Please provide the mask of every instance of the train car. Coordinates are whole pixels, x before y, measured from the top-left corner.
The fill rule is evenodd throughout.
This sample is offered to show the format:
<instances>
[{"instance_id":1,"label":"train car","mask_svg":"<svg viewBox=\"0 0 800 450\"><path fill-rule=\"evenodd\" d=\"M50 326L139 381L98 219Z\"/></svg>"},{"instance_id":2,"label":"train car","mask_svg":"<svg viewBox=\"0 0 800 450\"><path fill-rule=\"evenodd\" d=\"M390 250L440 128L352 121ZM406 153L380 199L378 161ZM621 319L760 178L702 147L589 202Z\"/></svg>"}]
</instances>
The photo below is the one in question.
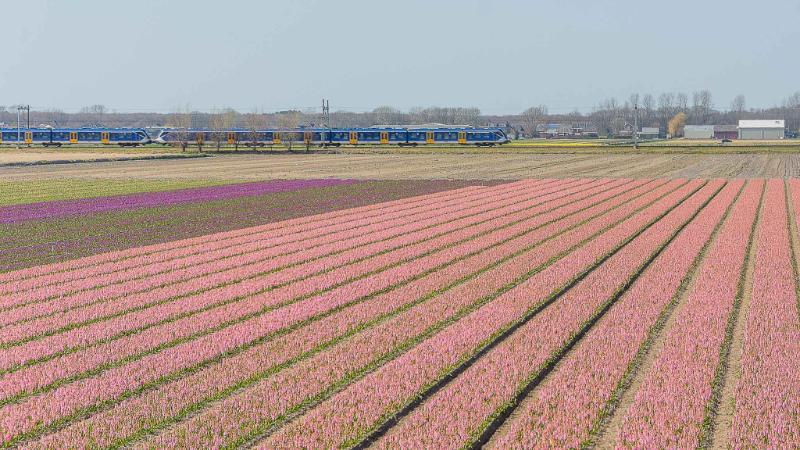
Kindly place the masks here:
<instances>
[{"instance_id":1,"label":"train car","mask_svg":"<svg viewBox=\"0 0 800 450\"><path fill-rule=\"evenodd\" d=\"M0 130L0 144L37 144L45 146L57 146L73 144L97 144L127 146L135 146L147 144L151 141L145 130L132 128L38 128L22 129L8 128Z\"/></svg>"},{"instance_id":2,"label":"train car","mask_svg":"<svg viewBox=\"0 0 800 450\"><path fill-rule=\"evenodd\" d=\"M182 142L189 144L200 144L219 141L229 144L241 144L247 146L277 145L290 140L315 146L368 145L390 145L409 146L439 144L452 144L486 146L500 145L510 142L505 133L500 128L384 128L377 127L373 128L312 128L284 130L270 129L256 131L235 129L216 132L197 129L166 129L161 131L153 141L158 143L178 145Z\"/></svg>"}]
</instances>

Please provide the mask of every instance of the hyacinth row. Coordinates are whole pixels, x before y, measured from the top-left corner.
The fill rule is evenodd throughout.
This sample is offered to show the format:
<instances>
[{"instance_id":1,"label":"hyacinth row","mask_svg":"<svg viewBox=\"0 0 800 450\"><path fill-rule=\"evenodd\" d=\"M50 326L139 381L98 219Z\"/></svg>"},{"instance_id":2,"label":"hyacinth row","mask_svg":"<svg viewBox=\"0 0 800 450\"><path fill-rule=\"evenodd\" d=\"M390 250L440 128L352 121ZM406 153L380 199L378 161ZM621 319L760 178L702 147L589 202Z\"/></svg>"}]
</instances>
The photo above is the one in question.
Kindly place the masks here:
<instances>
[{"instance_id":1,"label":"hyacinth row","mask_svg":"<svg viewBox=\"0 0 800 450\"><path fill-rule=\"evenodd\" d=\"M27 350L31 350L31 347L35 347L40 342L35 341L21 347ZM62 390L57 392L57 394L52 395L48 398L63 398L64 391ZM392 276L384 277L387 281L392 280L397 280L396 274L392 274ZM526 227L528 227L532 224L528 223L526 224L522 224L520 231L524 231ZM375 289L374 286L370 286L369 283L364 283L364 289L371 289L369 288ZM262 327L254 327L259 330L264 327L263 326L264 323L270 323L269 320L261 321ZM317 308L318 310L319 305L309 302L312 309ZM43 397L35 397L35 400L31 400L34 402L42 399ZM342 301L346 301L346 295L339 295L342 297ZM75 384L71 385L65 386L65 388L74 388ZM219 345L219 342L211 342L212 346ZM91 380L86 382L90 384L96 380ZM9 405L9 409L15 407L15 405ZM212 341L211 339L206 339L207 342ZM232 333L228 332L227 335L232 335ZM18 426L21 424L17 422L16 425ZM134 337L139 337L138 335L134 335ZM26 358L31 355L25 355ZM85 401L88 399L84 399L80 401ZM173 352L177 354L181 352ZM300 312L302 311L299 309L297 310ZM496 239L501 236L497 236ZM132 377L136 379L138 377ZM368 290L364 292L369 292ZM47 394L44 395L47 396ZM214 350L209 350L212 351ZM112 353L115 354L117 353Z\"/></svg>"},{"instance_id":2,"label":"hyacinth row","mask_svg":"<svg viewBox=\"0 0 800 450\"><path fill-rule=\"evenodd\" d=\"M467 202L483 192L491 192L497 188L466 188L435 195L425 196L322 215L219 233L212 235L144 247L139 247L120 252L115 252L63 263L20 271L6 275L0 275L0 280L16 275L18 279L0 283L0 292L11 292L74 280L83 275L94 276L108 274L127 269L136 268L143 263L139 258L146 257L148 264L161 263L210 251L218 251L264 240L274 244L288 244L303 239L325 236L345 230L354 230L369 224L386 222L394 225L393 221L408 215L414 216L429 211L429 207L434 205L455 207L462 206L451 203L454 198L462 198ZM380 217L382 221L375 221L376 217Z\"/></svg>"},{"instance_id":3,"label":"hyacinth row","mask_svg":"<svg viewBox=\"0 0 800 450\"><path fill-rule=\"evenodd\" d=\"M629 417L651 402L655 407L645 413L657 418L643 429L657 436L676 423L685 424L666 440L619 440L618 446L681 446L692 443L693 424L707 422L730 334L747 243L758 209L764 182L684 180L531 180L490 187L471 187L94 256L0 275L0 378L0 435L5 444L36 448L95 447L178 448L258 447L263 448L313 448L372 444L395 448L446 448L485 444L498 447L580 447L589 443L625 388L656 334L666 336L651 369L680 375L658 382L659 373L647 372ZM773 385L786 368L796 371L796 360L775 353L767 366L754 358L749 364L751 379L767 380L768 394L737 391L737 415L756 416L753 429L778 417L780 437L758 438L780 447L797 441L787 430L796 425L796 384ZM764 270L793 274L786 202L800 207L800 193L786 199L781 181L769 182L763 212L773 208L780 217L760 227L758 238L785 247L777 258L761 258ZM792 283L793 316L775 318L762 309L759 339L783 339L781 345L793 356L790 322L797 321L797 301ZM699 339L710 344L687 357L679 352ZM761 394L773 402L767 408L741 398ZM769 299L763 286L760 302L785 304L790 298ZM731 446L752 447L753 440L741 439ZM673 308L676 320L660 329ZM754 284L751 311L755 310L757 288ZM686 283L696 269L697 283Z\"/></svg>"},{"instance_id":4,"label":"hyacinth row","mask_svg":"<svg viewBox=\"0 0 800 450\"><path fill-rule=\"evenodd\" d=\"M250 279L245 282L225 286L171 302L157 303L154 308L137 309L131 313L100 322L92 322L60 334L44 337L23 345L17 345L0 352L0 367L5 368L54 353L62 349L88 344L99 339L105 339L130 330L131 325L138 327L178 314L185 314L189 311L197 310L220 321L224 316L215 315L216 311L202 311L203 309L220 303L222 299L238 299L237 305L246 310L253 307L246 305L275 306L298 296L309 295L319 290L328 288L374 269L411 259L440 246L446 247L450 253L456 251L454 244L475 235L475 231L484 232L491 230L496 240L524 231L529 224L523 221L503 230L503 221L512 220L506 217L501 220L490 221L478 226L468 227L438 238L440 242L430 241L400 248L396 251L379 255L335 270L330 270L294 283L270 290L257 297L248 297L244 294L254 294L279 283L282 279L287 280L316 271L307 266L270 274L264 277ZM409 267L418 271L425 270L424 261L417 259L413 264L409 262L393 268L394 272L381 275L384 279L393 280L394 273ZM16 328L9 327L2 332L9 334L15 330L31 334L35 333L34 323L27 322ZM236 313L228 301L220 307L228 314ZM322 269L329 260L311 262ZM137 297L131 296L119 301L124 302L137 301ZM142 297L148 301L153 298L153 291ZM194 323L208 324L194 317ZM58 320L65 315L58 315L49 320ZM372 278L367 278L360 283L369 283ZM173 292L166 287L162 291ZM16 355L27 359L19 360Z\"/></svg>"},{"instance_id":5,"label":"hyacinth row","mask_svg":"<svg viewBox=\"0 0 800 450\"><path fill-rule=\"evenodd\" d=\"M265 449L285 445L294 448L313 448L345 446L362 439L386 417L417 397L421 391L446 375L453 367L480 349L483 344L545 302L562 287L589 269L602 257L615 249L664 214L704 183L695 181L658 201L654 206L637 214L544 269L510 290L399 357L394 359L267 438L262 444ZM448 412L457 411L459 416L472 414L470 409L447 407ZM423 437L436 437L441 428L427 430ZM469 425L466 419L455 424ZM481 402L482 397L472 397ZM459 426L454 432L462 431Z\"/></svg>"},{"instance_id":6,"label":"hyacinth row","mask_svg":"<svg viewBox=\"0 0 800 450\"><path fill-rule=\"evenodd\" d=\"M430 198L408 199L391 204L360 208L350 213L338 212L318 217L301 219L242 229L189 239L105 254L68 262L23 270L8 274L0 274L0 292L9 293L78 279L82 276L96 276L138 267L143 264L141 258L147 258L146 263L166 262L178 258L229 248L266 239L275 244L287 244L305 238L317 237L347 229L353 229L376 222L375 217L380 216L389 221L408 214L413 215L433 205L447 204L456 196L463 196L468 201L476 193L480 194L483 189L464 189L457 192L435 195ZM312 231L311 236L298 233Z\"/></svg>"},{"instance_id":7,"label":"hyacinth row","mask_svg":"<svg viewBox=\"0 0 800 450\"><path fill-rule=\"evenodd\" d=\"M251 333L268 333L273 326L279 327L304 320L309 317L346 303L355 297L388 287L392 283L448 261L458 256L458 252L472 252L484 245L484 239L502 239L502 233L496 232L494 236L490 235L483 239L476 240L416 260L414 265L399 266L377 275L351 284L323 295L310 298L283 309L247 320L192 342L157 353L160 358L169 358L169 354L191 353L194 358L201 358L206 354L198 349L211 344L217 347L222 346L233 333L239 336L230 346L241 345L240 339L254 339ZM153 342L153 337L160 339L180 337L183 333L200 332L204 328L231 321L259 311L253 309L262 308L266 301L273 299L265 298L249 299L233 308L229 305L221 311L206 311L202 315L157 328L151 328L132 337L114 342L114 351L110 352L108 348L99 349L95 354L106 355L112 354L118 357L124 357L137 350L141 351L162 344ZM57 360L52 366L64 368L64 359L87 361L85 352ZM29 351L35 347L28 345L22 347ZM147 364L141 363L136 368L141 370ZM181 363L186 364L192 362L190 358ZM533 222L527 222L525 226L531 226ZM147 357L152 361L158 358Z\"/></svg>"},{"instance_id":8,"label":"hyacinth row","mask_svg":"<svg viewBox=\"0 0 800 450\"><path fill-rule=\"evenodd\" d=\"M261 195L267 193L290 191L294 190L356 183L356 180L333 179L317 179L315 180L282 180L244 183L156 192L142 193L74 200L65 200L14 205L0 207L0 224L59 217L89 214L108 211L125 210L192 202L198 202Z\"/></svg>"},{"instance_id":9,"label":"hyacinth row","mask_svg":"<svg viewBox=\"0 0 800 450\"><path fill-rule=\"evenodd\" d=\"M319 321L268 344L255 347L247 352L189 377L164 386L146 397L134 399L44 440L47 445L57 445L88 435L105 445L124 438L131 428L118 426L120 421L143 420L154 426L203 398L220 392L233 382L258 374L298 354L359 326L380 314L410 306L409 311L404 311L334 347L270 378L265 379L180 427L190 429L188 433L177 431L159 439L192 439L182 444L192 447L213 445L209 437L213 431L217 437L237 431L237 438L259 429L292 406L291 397L297 403L320 392L325 386L361 369L380 357L390 353L453 315L522 275L527 268L545 264L548 259L587 238L613 220L621 220L634 209L643 207L660 192L644 195L654 186L642 186L625 193L604 204L598 204L566 218L554 221L532 232L458 262L442 270ZM237 416L241 421L234 427L221 417L233 403L240 412L248 411L249 416ZM576 231L537 247L535 251L527 250L544 239L578 225ZM446 285L472 272L477 274L474 278L448 290ZM481 269L520 250L524 252L483 273ZM251 404L248 400L265 396L280 401L269 406L260 402ZM274 387L291 387L293 392L273 396ZM194 433L196 426L204 428L205 433ZM197 390L198 384L208 389ZM618 208L604 215L610 208Z\"/></svg>"},{"instance_id":10,"label":"hyacinth row","mask_svg":"<svg viewBox=\"0 0 800 450\"><path fill-rule=\"evenodd\" d=\"M409 225L393 227L370 225L358 229L357 233L349 231L331 234L325 237L326 242L316 242L312 237L284 245L271 243L267 238L250 245L238 245L233 256L222 254L211 249L176 266L173 262L162 264L151 264L145 263L138 267L98 277L87 276L75 282L61 282L43 289L19 290L4 298L10 303L23 302L6 308L8 312L4 317L4 325L86 305L145 292L153 299L153 290L178 283L191 284L194 290L208 289L219 283L227 271L236 271L240 280L257 274L284 268L331 254L338 254L339 260L351 260L402 245L409 241L427 239L472 224L488 214L483 206L474 207L470 204L465 209L449 214L445 210L438 217L426 219L412 216L409 220L418 220ZM476 199L477 204L486 202L484 197ZM513 196L508 200L518 200L524 204L524 200ZM325 268L336 267L331 263ZM226 279L224 283L232 282Z\"/></svg>"},{"instance_id":11,"label":"hyacinth row","mask_svg":"<svg viewBox=\"0 0 800 450\"><path fill-rule=\"evenodd\" d=\"M797 281L793 267L786 196L783 180L768 180L763 209L770 214L762 214L757 237L752 292L746 323L740 377L736 385L736 401L731 436L731 446L735 448L796 448L800 443L800 352L800 318L798 314ZM798 196L798 183L792 182L793 205L797 214Z\"/></svg>"},{"instance_id":12,"label":"hyacinth row","mask_svg":"<svg viewBox=\"0 0 800 450\"><path fill-rule=\"evenodd\" d=\"M534 317L405 418L377 443L379 448L441 448L449 442L465 442L482 431L481 426L519 390L525 382L535 376L553 355L559 351L614 295L626 282L637 274L642 266L703 204L719 188L721 183L712 182L632 241L557 300L556 307L549 308ZM412 433L411 430L426 428L427 433ZM451 411L461 411L457 416Z\"/></svg>"},{"instance_id":13,"label":"hyacinth row","mask_svg":"<svg viewBox=\"0 0 800 450\"><path fill-rule=\"evenodd\" d=\"M371 207L373 215L378 204L390 208L404 200L419 203L430 200L432 195L447 193L455 198L460 193L466 193L497 184L439 180L409 181L385 181L371 181L281 192L209 202L190 203L123 211L112 211L87 215L22 222L14 224L0 224L5 239L0 242L0 271L28 268L15 273L16 278L30 277L33 272L46 273L53 264L72 262L76 265L91 265L93 259L113 258L118 259L129 253L144 254L152 247L162 244L182 245L182 241L193 238L202 243L202 236L235 232L244 229L277 229L300 220L307 222L313 217L326 217L330 219L337 214L350 214ZM110 255L100 256L112 250L121 250Z\"/></svg>"},{"instance_id":14,"label":"hyacinth row","mask_svg":"<svg viewBox=\"0 0 800 450\"><path fill-rule=\"evenodd\" d=\"M754 181L750 185L704 260L691 291L683 302L675 320L663 344L626 415L617 440L618 445L628 447L667 447L694 448L699 446L704 432L703 426L715 383L727 330L731 327L731 314L736 303L752 229L759 205L764 182Z\"/></svg>"},{"instance_id":15,"label":"hyacinth row","mask_svg":"<svg viewBox=\"0 0 800 450\"><path fill-rule=\"evenodd\" d=\"M696 259L739 192L744 182L735 181L728 184L666 248L587 334L548 379L534 390L515 416L492 438L492 448L539 447L580 448L588 442L612 399L616 389L628 372L632 362L666 308L675 297ZM734 209L731 215L735 218L738 212Z\"/></svg>"},{"instance_id":16,"label":"hyacinth row","mask_svg":"<svg viewBox=\"0 0 800 450\"><path fill-rule=\"evenodd\" d=\"M0 381L0 389L6 396L18 391L41 387L46 384L45 380L52 380L66 375L66 367L72 367L70 374L75 373L78 367L85 370L101 362L97 357L102 357L103 364L112 360L110 356L121 357L143 351L153 346L153 339L159 335L174 338L204 326L208 327L224 318L231 319L232 315L229 311L217 316L215 311L208 311L201 317L182 321L173 325L149 329L129 338L122 338L117 341L54 359L42 365L20 370L6 377L5 381ZM611 197L615 193L609 192L571 205L567 208L557 208L551 212L542 216L535 222L526 222L525 226L536 226L536 223L545 223L573 213L586 205ZM598 205L587 209L564 220L575 221L603 206ZM404 267L390 270L384 278L393 279ZM641 187L632 191L625 194L619 198L625 198L641 191ZM354 284L337 290L343 292L352 292ZM316 298L303 301L303 304L312 304ZM372 280L365 281L374 285L375 276ZM70 361L81 361L80 366ZM23 389L19 383L26 383ZM41 370L48 367L52 370ZM167 342L162 339L159 343Z\"/></svg>"}]
</instances>

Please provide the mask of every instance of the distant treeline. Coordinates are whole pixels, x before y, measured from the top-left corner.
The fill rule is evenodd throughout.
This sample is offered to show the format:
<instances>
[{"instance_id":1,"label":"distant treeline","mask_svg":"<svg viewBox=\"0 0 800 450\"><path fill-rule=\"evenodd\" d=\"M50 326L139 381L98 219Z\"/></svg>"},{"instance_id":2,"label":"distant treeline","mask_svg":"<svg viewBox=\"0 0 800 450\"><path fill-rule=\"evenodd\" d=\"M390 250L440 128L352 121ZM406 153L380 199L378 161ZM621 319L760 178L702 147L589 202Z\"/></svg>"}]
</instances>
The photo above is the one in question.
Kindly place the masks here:
<instances>
[{"instance_id":1,"label":"distant treeline","mask_svg":"<svg viewBox=\"0 0 800 450\"><path fill-rule=\"evenodd\" d=\"M658 96L634 94L624 101L612 98L601 101L588 113L575 112L554 114L549 112L547 105L533 106L518 114L498 115L485 115L476 107L421 107L403 111L390 106L382 106L368 112L333 111L328 121L318 112L291 110L268 113L244 112L227 109L212 112L184 110L171 113L125 112L114 112L102 105L88 106L73 114L58 110L30 110L30 126L47 125L57 127L105 126L110 127L186 127L216 129L235 128L254 129L272 127L292 128L302 126L366 127L376 125L405 125L438 123L448 125L493 126L505 127L511 132L521 136L534 136L543 124L554 123L571 124L580 128L595 130L599 136L615 135L637 123L639 127L655 127L666 130L671 119L681 112L686 115L688 124L735 124L742 119L784 119L789 129L793 131L800 129L800 91L787 97L780 106L756 109L747 107L744 96L738 95L728 107L715 106L710 90L691 93L663 93ZM0 123L14 127L17 122L17 108L0 106ZM26 125L27 117L23 114L22 125Z\"/></svg>"}]
</instances>

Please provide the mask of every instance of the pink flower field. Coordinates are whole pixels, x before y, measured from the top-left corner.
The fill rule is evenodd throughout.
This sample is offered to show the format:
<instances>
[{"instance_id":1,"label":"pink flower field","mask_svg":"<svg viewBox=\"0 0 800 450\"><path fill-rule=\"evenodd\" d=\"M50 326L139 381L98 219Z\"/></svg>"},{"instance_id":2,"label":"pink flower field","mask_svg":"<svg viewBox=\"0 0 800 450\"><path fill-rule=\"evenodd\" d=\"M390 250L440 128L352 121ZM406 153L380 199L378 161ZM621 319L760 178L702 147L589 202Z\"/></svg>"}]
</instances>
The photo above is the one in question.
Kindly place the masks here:
<instances>
[{"instance_id":1,"label":"pink flower field","mask_svg":"<svg viewBox=\"0 0 800 450\"><path fill-rule=\"evenodd\" d=\"M252 448L275 449L358 448L426 449L499 448L800 448L800 235L800 182L781 180L575 178L526 180L460 187L208 234L146 245L0 273L0 447L41 448ZM8 211L8 222L28 220Z\"/></svg>"}]
</instances>

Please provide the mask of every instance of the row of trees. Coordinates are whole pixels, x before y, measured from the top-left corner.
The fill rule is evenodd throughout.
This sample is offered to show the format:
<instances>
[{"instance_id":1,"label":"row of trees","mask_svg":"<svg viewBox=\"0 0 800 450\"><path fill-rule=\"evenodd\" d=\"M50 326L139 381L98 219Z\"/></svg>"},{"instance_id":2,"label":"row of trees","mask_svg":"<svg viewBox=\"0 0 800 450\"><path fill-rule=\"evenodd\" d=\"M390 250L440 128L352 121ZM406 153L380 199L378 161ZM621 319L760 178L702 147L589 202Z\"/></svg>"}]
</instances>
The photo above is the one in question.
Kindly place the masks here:
<instances>
[{"instance_id":1,"label":"row of trees","mask_svg":"<svg viewBox=\"0 0 800 450\"><path fill-rule=\"evenodd\" d=\"M188 129L207 129L217 150L229 141L226 130L239 128L247 130L245 145L254 145L259 140L258 131L267 128L279 128L285 130L281 134L281 138L291 149L294 142L300 140L301 133L292 131L300 126L302 113L295 110L282 111L271 115L255 112L240 114L233 109L215 110L210 113L204 113L194 112L187 109L174 112L167 117L166 126L175 129L175 135L180 145L184 151L190 143ZM237 136L233 143L238 148L240 143ZM198 141L197 144L202 151L203 141Z\"/></svg>"},{"instance_id":2,"label":"row of trees","mask_svg":"<svg viewBox=\"0 0 800 450\"><path fill-rule=\"evenodd\" d=\"M710 90L701 90L691 94L668 92L655 96L651 94L632 94L624 102L612 97L599 102L593 110L587 114L576 112L565 114L549 114L546 104L528 108L518 116L500 116L492 118L496 122L508 121L523 130L526 136L534 136L537 126L547 123L592 123L600 135L615 135L625 129L631 129L635 121L642 127L657 127L663 130L669 130L670 121L680 114L684 123L703 125L724 124L733 124L742 119L785 119L790 130L800 130L800 92L793 94L785 99L780 106L770 108L748 109L744 95L737 95L726 108L716 108Z\"/></svg>"},{"instance_id":3,"label":"row of trees","mask_svg":"<svg viewBox=\"0 0 800 450\"><path fill-rule=\"evenodd\" d=\"M735 124L737 120L750 118L785 119L790 130L800 130L800 91L789 96L780 105L769 108L748 108L744 95L737 95L728 106L716 107L710 90L702 90L691 93L667 92L656 95L634 93L623 101L611 97L599 102L591 112L583 113L576 111L565 114L553 114L545 104L531 107L518 114L486 116L476 107L419 107L405 111L389 106L380 106L369 112L336 111L331 113L329 124L323 123L323 118L318 112L291 110L267 113L254 111L244 113L230 109L208 111L195 111L185 108L169 113L118 113L98 104L85 107L74 113L67 113L61 110L31 110L31 125L42 124L59 127L103 126L116 127L152 127L203 128L211 130L222 130L232 128L255 130L274 127L287 129L302 126L366 127L376 125L404 125L438 123L449 125L488 126L503 126L527 136L535 135L538 126L547 123L583 124L595 127L601 136L618 134L622 130L631 129L635 120L641 126L668 130L670 120L682 112L688 124ZM14 107L0 107L0 124L16 125L16 111ZM220 136L221 143L227 140Z\"/></svg>"}]
</instances>

